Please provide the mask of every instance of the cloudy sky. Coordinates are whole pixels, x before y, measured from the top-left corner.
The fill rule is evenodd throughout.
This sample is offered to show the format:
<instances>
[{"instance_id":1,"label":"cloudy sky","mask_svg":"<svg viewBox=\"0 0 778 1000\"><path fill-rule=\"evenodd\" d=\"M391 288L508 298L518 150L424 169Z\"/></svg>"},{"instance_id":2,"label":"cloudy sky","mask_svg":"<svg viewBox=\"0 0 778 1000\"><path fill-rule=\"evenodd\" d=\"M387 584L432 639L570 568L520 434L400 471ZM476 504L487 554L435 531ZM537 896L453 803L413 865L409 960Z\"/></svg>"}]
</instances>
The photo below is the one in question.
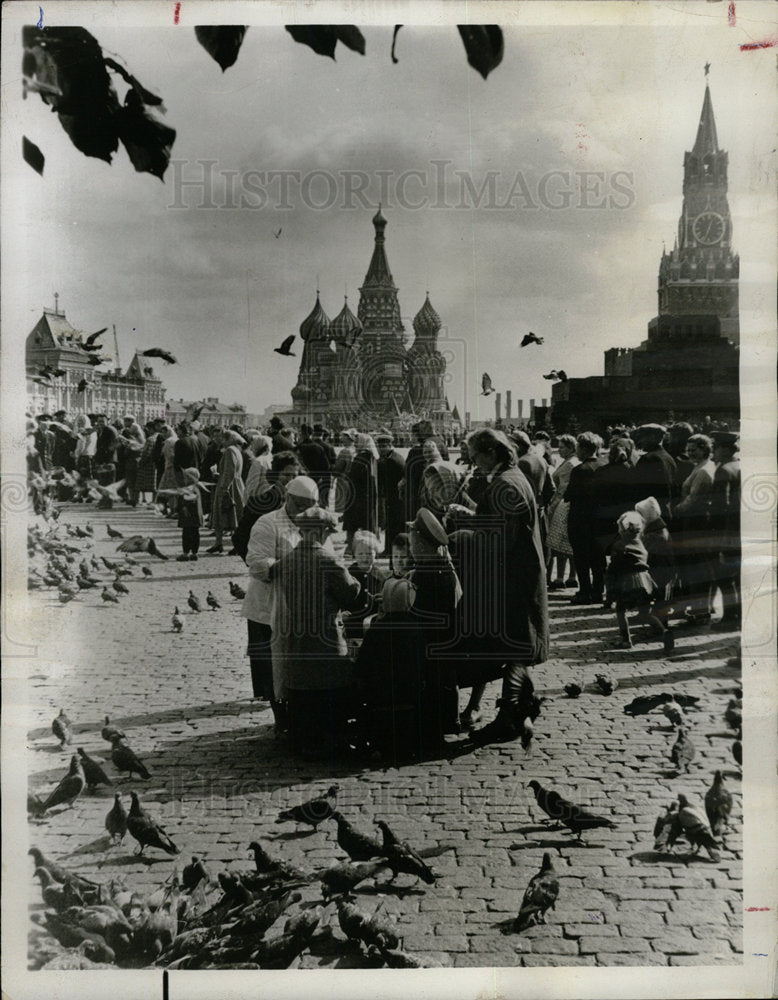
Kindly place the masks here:
<instances>
[{"instance_id":1,"label":"cloudy sky","mask_svg":"<svg viewBox=\"0 0 778 1000\"><path fill-rule=\"evenodd\" d=\"M132 4L84 9L45 4L44 24L82 23L146 85L164 97L166 122L178 132L165 182L134 170L122 149L109 164L80 155L37 95L21 101L18 24L37 19L38 5L3 28L5 163L13 156L14 204L5 201L4 292L8 298L5 346L20 344L56 291L72 325L87 332L116 323L123 365L136 347L164 346L179 358L177 366L158 366L171 398L213 396L260 411L272 403L287 403L298 367L271 350L308 315L319 285L323 307L333 318L347 293L354 312L373 246L372 216L380 198L387 221L387 251L409 337L427 288L444 325L441 346L451 356L450 402L482 419L494 410L478 396L481 371L516 398L551 396L543 373L560 366L571 376L601 375L603 349L638 345L656 308L656 276L663 243L672 247L680 211L683 155L693 144L703 98L707 63L720 145L729 151L734 247L741 257L741 321L746 340L764 330L763 308L774 309L775 48L741 52L740 45L774 37L774 5L741 2L731 25L725 3L639 4L504 5L472 20L498 21L505 30L505 60L485 81L468 65L455 23L465 12L450 4L447 24L435 24L440 7L375 6L347 18L361 24L368 47L364 57L340 47L334 62L292 41L275 6L254 7L252 16L279 17L279 24L250 27L236 64L224 73L195 40L192 24L220 20L217 5L183 4L175 27L172 3L150 5L159 24L144 27ZM19 161L22 132L42 148L47 160L43 178ZM518 339L530 329L545 338L544 346L518 350ZM396 66L390 61L391 23L401 19ZM210 208L202 187L180 184L201 179L211 169ZM300 5L295 19L305 22L312 14Z\"/></svg>"}]
</instances>

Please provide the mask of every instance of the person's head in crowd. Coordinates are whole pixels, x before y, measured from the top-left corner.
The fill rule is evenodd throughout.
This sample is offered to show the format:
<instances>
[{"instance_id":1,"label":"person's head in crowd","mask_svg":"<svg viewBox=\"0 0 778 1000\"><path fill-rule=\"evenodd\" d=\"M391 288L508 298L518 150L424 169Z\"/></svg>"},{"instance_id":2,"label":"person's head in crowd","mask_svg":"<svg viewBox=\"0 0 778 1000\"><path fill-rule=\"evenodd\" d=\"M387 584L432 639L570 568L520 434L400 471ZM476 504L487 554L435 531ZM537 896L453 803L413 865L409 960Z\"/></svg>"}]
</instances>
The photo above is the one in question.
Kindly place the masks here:
<instances>
[{"instance_id":1,"label":"person's head in crowd","mask_svg":"<svg viewBox=\"0 0 778 1000\"><path fill-rule=\"evenodd\" d=\"M322 544L326 541L327 537L337 531L337 519L334 514L316 505L312 504L300 512L294 519L295 523L301 536L301 543L305 545Z\"/></svg>"},{"instance_id":2,"label":"person's head in crowd","mask_svg":"<svg viewBox=\"0 0 778 1000\"><path fill-rule=\"evenodd\" d=\"M44 413L36 416L35 419L39 427L45 428L48 423L50 422L51 418L49 414Z\"/></svg>"},{"instance_id":3,"label":"person's head in crowd","mask_svg":"<svg viewBox=\"0 0 778 1000\"><path fill-rule=\"evenodd\" d=\"M194 467L189 467L191 468L184 469L182 473L185 485L192 485L200 481L200 473L198 469Z\"/></svg>"},{"instance_id":4,"label":"person's head in crowd","mask_svg":"<svg viewBox=\"0 0 778 1000\"><path fill-rule=\"evenodd\" d=\"M243 448L247 445L245 439L237 432L229 428L222 431L222 443L225 448L234 445L239 448Z\"/></svg>"},{"instance_id":5,"label":"person's head in crowd","mask_svg":"<svg viewBox=\"0 0 778 1000\"><path fill-rule=\"evenodd\" d=\"M354 534L352 542L352 549L357 566L364 572L368 572L374 564L377 556L381 550L381 545L374 533L364 530L357 530Z\"/></svg>"},{"instance_id":6,"label":"person's head in crowd","mask_svg":"<svg viewBox=\"0 0 778 1000\"><path fill-rule=\"evenodd\" d=\"M60 423L66 422L67 412L63 408L54 412L54 420Z\"/></svg>"},{"instance_id":7,"label":"person's head in crowd","mask_svg":"<svg viewBox=\"0 0 778 1000\"><path fill-rule=\"evenodd\" d=\"M523 430L516 430L511 435L511 439L515 447L518 457L522 457L528 453L531 446L531 442L529 436Z\"/></svg>"},{"instance_id":8,"label":"person's head in crowd","mask_svg":"<svg viewBox=\"0 0 778 1000\"><path fill-rule=\"evenodd\" d=\"M576 440L574 436L570 434L562 434L558 439L557 447L559 454L564 461L572 457L576 454Z\"/></svg>"},{"instance_id":9,"label":"person's head in crowd","mask_svg":"<svg viewBox=\"0 0 778 1000\"><path fill-rule=\"evenodd\" d=\"M710 458L713 448L713 442L709 436L702 434L694 434L688 440L686 444L686 455L690 461L696 464L705 461Z\"/></svg>"},{"instance_id":10,"label":"person's head in crowd","mask_svg":"<svg viewBox=\"0 0 778 1000\"><path fill-rule=\"evenodd\" d=\"M276 432L281 430L284 428L284 424L281 418L275 415L270 419L270 427L272 432Z\"/></svg>"},{"instance_id":11,"label":"person's head in crowd","mask_svg":"<svg viewBox=\"0 0 778 1000\"><path fill-rule=\"evenodd\" d=\"M468 447L467 440L464 436L459 442L460 457L463 463L469 464L470 462L469 450Z\"/></svg>"},{"instance_id":12,"label":"person's head in crowd","mask_svg":"<svg viewBox=\"0 0 778 1000\"><path fill-rule=\"evenodd\" d=\"M448 542L448 537L443 527L433 513L422 506L417 513L415 520L409 523L410 546L413 558L416 563L427 561L440 555L440 548L447 548Z\"/></svg>"},{"instance_id":13,"label":"person's head in crowd","mask_svg":"<svg viewBox=\"0 0 778 1000\"><path fill-rule=\"evenodd\" d=\"M595 432L586 431L579 434L576 439L576 454L581 462L589 460L597 456L599 450L602 446L602 440Z\"/></svg>"},{"instance_id":14,"label":"person's head in crowd","mask_svg":"<svg viewBox=\"0 0 778 1000\"><path fill-rule=\"evenodd\" d=\"M673 424L668 428L668 438L667 449L673 457L679 457L684 455L687 442L694 432L690 423L681 421Z\"/></svg>"},{"instance_id":15,"label":"person's head in crowd","mask_svg":"<svg viewBox=\"0 0 778 1000\"><path fill-rule=\"evenodd\" d=\"M608 462L612 465L629 465L634 446L632 441L627 438L617 438L611 442L609 449Z\"/></svg>"},{"instance_id":16,"label":"person's head in crowd","mask_svg":"<svg viewBox=\"0 0 778 1000\"><path fill-rule=\"evenodd\" d=\"M306 423L302 423L300 427L300 438L302 441L306 441L310 439L312 434L312 429L310 425Z\"/></svg>"},{"instance_id":17,"label":"person's head in crowd","mask_svg":"<svg viewBox=\"0 0 778 1000\"><path fill-rule=\"evenodd\" d=\"M636 511L627 511L620 516L617 521L617 527L619 535L624 539L629 541L640 537L645 526L642 516Z\"/></svg>"},{"instance_id":18,"label":"person's head in crowd","mask_svg":"<svg viewBox=\"0 0 778 1000\"><path fill-rule=\"evenodd\" d=\"M380 458L387 457L391 452L393 448L393 437L391 433L387 431L379 431L375 439Z\"/></svg>"},{"instance_id":19,"label":"person's head in crowd","mask_svg":"<svg viewBox=\"0 0 778 1000\"><path fill-rule=\"evenodd\" d=\"M277 452L272 458L270 469L268 473L268 481L272 483L277 483L285 490L290 481L301 474L301 465L298 457L294 452L288 451Z\"/></svg>"},{"instance_id":20,"label":"person's head in crowd","mask_svg":"<svg viewBox=\"0 0 778 1000\"><path fill-rule=\"evenodd\" d=\"M392 563L393 571L395 576L406 576L412 567L413 561L410 545L410 535L406 532L401 532L396 535L392 542Z\"/></svg>"},{"instance_id":21,"label":"person's head in crowd","mask_svg":"<svg viewBox=\"0 0 778 1000\"><path fill-rule=\"evenodd\" d=\"M634 509L643 519L645 525L649 525L661 518L661 509L658 501L652 495L634 504Z\"/></svg>"},{"instance_id":22,"label":"person's head in crowd","mask_svg":"<svg viewBox=\"0 0 778 1000\"><path fill-rule=\"evenodd\" d=\"M721 464L731 461L737 453L739 449L739 438L737 434L729 431L716 431L711 434L713 445L713 458L716 464Z\"/></svg>"},{"instance_id":23,"label":"person's head in crowd","mask_svg":"<svg viewBox=\"0 0 778 1000\"><path fill-rule=\"evenodd\" d=\"M471 462L480 470L488 474L492 472L497 466L512 467L517 464L517 455L514 447L503 432L492 428L483 428L471 433L467 439L468 448Z\"/></svg>"},{"instance_id":24,"label":"person's head in crowd","mask_svg":"<svg viewBox=\"0 0 778 1000\"><path fill-rule=\"evenodd\" d=\"M269 436L257 433L254 437L250 444L250 449L254 457L258 457L269 453L272 447L272 441Z\"/></svg>"},{"instance_id":25,"label":"person's head in crowd","mask_svg":"<svg viewBox=\"0 0 778 1000\"><path fill-rule=\"evenodd\" d=\"M314 439L323 440L325 435L325 430L322 424L318 423L313 424L312 434Z\"/></svg>"},{"instance_id":26,"label":"person's head in crowd","mask_svg":"<svg viewBox=\"0 0 778 1000\"><path fill-rule=\"evenodd\" d=\"M422 448L422 452L425 463L429 465L436 462L440 462L442 459L440 451L435 441L431 439L428 439L423 442Z\"/></svg>"},{"instance_id":27,"label":"person's head in crowd","mask_svg":"<svg viewBox=\"0 0 778 1000\"><path fill-rule=\"evenodd\" d=\"M364 433L359 433L356 435L355 446L356 453L368 452L374 459L379 457L375 443L371 435Z\"/></svg>"},{"instance_id":28,"label":"person's head in crowd","mask_svg":"<svg viewBox=\"0 0 778 1000\"><path fill-rule=\"evenodd\" d=\"M286 500L285 507L287 515L293 520L303 511L318 504L319 499L318 488L315 482L309 476L299 475L290 480L286 487Z\"/></svg>"},{"instance_id":29,"label":"person's head in crowd","mask_svg":"<svg viewBox=\"0 0 778 1000\"><path fill-rule=\"evenodd\" d=\"M183 438L189 436L191 432L191 428L190 424L186 421L181 421L178 425L176 429L179 437Z\"/></svg>"},{"instance_id":30,"label":"person's head in crowd","mask_svg":"<svg viewBox=\"0 0 778 1000\"><path fill-rule=\"evenodd\" d=\"M169 425L163 422L160 427L159 433L161 438L164 440L166 440L173 435L173 429Z\"/></svg>"},{"instance_id":31,"label":"person's head in crowd","mask_svg":"<svg viewBox=\"0 0 778 1000\"><path fill-rule=\"evenodd\" d=\"M645 424L632 431L630 435L635 443L636 447L645 452L653 451L661 446L665 437L666 431L664 426L657 424Z\"/></svg>"}]
</instances>

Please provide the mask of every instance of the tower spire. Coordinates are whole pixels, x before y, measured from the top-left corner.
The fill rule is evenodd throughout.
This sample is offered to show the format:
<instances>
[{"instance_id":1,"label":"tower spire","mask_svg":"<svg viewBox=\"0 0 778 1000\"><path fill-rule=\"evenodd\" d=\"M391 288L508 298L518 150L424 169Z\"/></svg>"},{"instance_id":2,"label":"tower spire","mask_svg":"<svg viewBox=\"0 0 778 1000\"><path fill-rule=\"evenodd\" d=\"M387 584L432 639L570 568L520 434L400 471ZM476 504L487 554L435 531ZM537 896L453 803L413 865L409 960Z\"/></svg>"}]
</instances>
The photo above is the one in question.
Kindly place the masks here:
<instances>
[{"instance_id":1,"label":"tower spire","mask_svg":"<svg viewBox=\"0 0 778 1000\"><path fill-rule=\"evenodd\" d=\"M692 153L701 160L708 154L719 152L716 128L709 87L707 83L707 70L711 64L707 63L706 68L706 86L703 104L696 138Z\"/></svg>"}]
</instances>

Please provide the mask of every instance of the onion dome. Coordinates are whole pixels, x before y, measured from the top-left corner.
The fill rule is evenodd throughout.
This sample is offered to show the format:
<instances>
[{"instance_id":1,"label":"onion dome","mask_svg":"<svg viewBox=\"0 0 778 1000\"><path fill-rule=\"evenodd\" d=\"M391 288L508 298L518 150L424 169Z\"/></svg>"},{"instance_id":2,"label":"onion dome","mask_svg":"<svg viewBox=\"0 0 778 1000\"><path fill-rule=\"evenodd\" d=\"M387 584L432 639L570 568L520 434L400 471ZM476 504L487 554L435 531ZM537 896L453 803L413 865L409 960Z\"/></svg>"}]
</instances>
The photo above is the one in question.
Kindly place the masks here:
<instances>
[{"instance_id":1,"label":"onion dome","mask_svg":"<svg viewBox=\"0 0 778 1000\"><path fill-rule=\"evenodd\" d=\"M330 320L324 311L320 303L318 290L317 293L316 303L312 311L300 326L299 333L303 341L316 340L325 340L329 339Z\"/></svg>"},{"instance_id":2,"label":"onion dome","mask_svg":"<svg viewBox=\"0 0 778 1000\"><path fill-rule=\"evenodd\" d=\"M416 334L421 336L437 334L441 328L442 324L440 317L432 306L429 299L429 294L428 294L422 307L413 319L413 327Z\"/></svg>"},{"instance_id":3,"label":"onion dome","mask_svg":"<svg viewBox=\"0 0 778 1000\"><path fill-rule=\"evenodd\" d=\"M329 330L330 335L336 344L344 344L349 347L353 345L363 329L363 325L350 309L348 305L347 295L342 310L330 323Z\"/></svg>"}]
</instances>

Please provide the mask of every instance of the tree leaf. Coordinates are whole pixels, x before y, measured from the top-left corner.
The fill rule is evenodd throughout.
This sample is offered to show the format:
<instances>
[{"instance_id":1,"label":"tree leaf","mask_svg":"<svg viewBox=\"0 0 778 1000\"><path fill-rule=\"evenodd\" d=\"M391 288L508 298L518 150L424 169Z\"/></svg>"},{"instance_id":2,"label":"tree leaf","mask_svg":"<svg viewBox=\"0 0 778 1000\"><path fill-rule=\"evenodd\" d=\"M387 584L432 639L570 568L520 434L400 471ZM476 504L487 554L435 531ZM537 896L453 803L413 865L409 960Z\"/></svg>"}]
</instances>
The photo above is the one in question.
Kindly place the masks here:
<instances>
[{"instance_id":1,"label":"tree leaf","mask_svg":"<svg viewBox=\"0 0 778 1000\"><path fill-rule=\"evenodd\" d=\"M223 72L236 62L248 26L232 25L224 25L222 26L195 26L195 32L197 40L220 66Z\"/></svg>"},{"instance_id":2,"label":"tree leaf","mask_svg":"<svg viewBox=\"0 0 778 1000\"><path fill-rule=\"evenodd\" d=\"M286 29L296 42L309 46L315 53L333 58L338 38L335 32L331 26L321 25L287 25Z\"/></svg>"},{"instance_id":3,"label":"tree leaf","mask_svg":"<svg viewBox=\"0 0 778 1000\"><path fill-rule=\"evenodd\" d=\"M490 72L499 65L503 58L504 48L503 34L501 28L496 25L459 25L458 28L466 50L469 64L486 79Z\"/></svg>"},{"instance_id":4,"label":"tree leaf","mask_svg":"<svg viewBox=\"0 0 778 1000\"><path fill-rule=\"evenodd\" d=\"M25 135L22 138L22 149L23 159L37 172L42 176L44 171L45 158L39 147L28 139Z\"/></svg>"},{"instance_id":5,"label":"tree leaf","mask_svg":"<svg viewBox=\"0 0 778 1000\"><path fill-rule=\"evenodd\" d=\"M393 64L397 64L399 61L395 54L395 50L398 32L402 26L398 24L394 27L391 50L391 59Z\"/></svg>"},{"instance_id":6,"label":"tree leaf","mask_svg":"<svg viewBox=\"0 0 778 1000\"><path fill-rule=\"evenodd\" d=\"M142 86L138 80L124 67L116 61L109 57L105 57L104 61L105 65L119 73L122 77L136 92L141 100L147 105L158 106L162 106L162 98L155 95Z\"/></svg>"},{"instance_id":7,"label":"tree leaf","mask_svg":"<svg viewBox=\"0 0 778 1000\"><path fill-rule=\"evenodd\" d=\"M350 49L364 56L366 45L365 40L359 28L353 25L335 25L333 27L339 41Z\"/></svg>"},{"instance_id":8,"label":"tree leaf","mask_svg":"<svg viewBox=\"0 0 778 1000\"><path fill-rule=\"evenodd\" d=\"M118 127L119 137L127 152L137 172L148 172L162 179L169 164L172 146L176 136L176 131L155 118L146 111L144 104L133 89L127 92L124 107L120 109L118 117Z\"/></svg>"}]
</instances>

